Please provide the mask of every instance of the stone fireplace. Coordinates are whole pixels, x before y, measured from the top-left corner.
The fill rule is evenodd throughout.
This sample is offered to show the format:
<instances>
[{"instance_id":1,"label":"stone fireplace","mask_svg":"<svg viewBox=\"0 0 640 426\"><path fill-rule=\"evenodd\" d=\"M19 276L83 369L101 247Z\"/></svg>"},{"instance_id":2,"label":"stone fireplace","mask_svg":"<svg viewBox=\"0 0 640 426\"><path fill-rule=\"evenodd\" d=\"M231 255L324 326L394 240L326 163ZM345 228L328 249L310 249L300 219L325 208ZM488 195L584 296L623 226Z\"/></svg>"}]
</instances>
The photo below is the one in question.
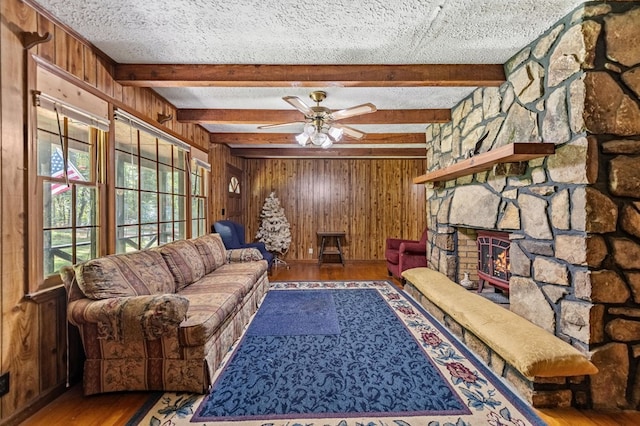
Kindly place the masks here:
<instances>
[{"instance_id":1,"label":"stone fireplace","mask_svg":"<svg viewBox=\"0 0 640 426\"><path fill-rule=\"evenodd\" d=\"M428 171L435 171L472 156L515 142L554 143L556 153L513 167L500 167L427 186L429 236L427 254L429 265L458 283L470 266L469 242L478 230L509 232L511 275L509 279L510 309L573 345L588 356L601 372L587 378L589 391L571 404L607 408L640 409L640 42L640 2L590 2L563 19L505 63L508 81L500 87L478 89L453 109L451 122L427 127Z\"/></svg>"}]
</instances>

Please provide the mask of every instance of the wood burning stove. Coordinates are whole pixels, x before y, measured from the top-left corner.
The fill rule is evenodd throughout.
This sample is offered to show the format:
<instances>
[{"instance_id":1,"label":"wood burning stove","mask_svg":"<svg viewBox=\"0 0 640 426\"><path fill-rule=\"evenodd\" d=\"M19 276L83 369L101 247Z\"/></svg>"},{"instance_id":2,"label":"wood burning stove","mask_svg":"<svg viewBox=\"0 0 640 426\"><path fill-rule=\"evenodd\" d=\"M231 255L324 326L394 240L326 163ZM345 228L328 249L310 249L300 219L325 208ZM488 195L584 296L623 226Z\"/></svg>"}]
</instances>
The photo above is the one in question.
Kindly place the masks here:
<instances>
[{"instance_id":1,"label":"wood burning stove","mask_svg":"<svg viewBox=\"0 0 640 426\"><path fill-rule=\"evenodd\" d=\"M509 291L510 265L509 253L510 241L507 233L479 230L477 238L478 258L478 273L479 279L478 292L481 292L485 283L493 286L507 292Z\"/></svg>"}]
</instances>

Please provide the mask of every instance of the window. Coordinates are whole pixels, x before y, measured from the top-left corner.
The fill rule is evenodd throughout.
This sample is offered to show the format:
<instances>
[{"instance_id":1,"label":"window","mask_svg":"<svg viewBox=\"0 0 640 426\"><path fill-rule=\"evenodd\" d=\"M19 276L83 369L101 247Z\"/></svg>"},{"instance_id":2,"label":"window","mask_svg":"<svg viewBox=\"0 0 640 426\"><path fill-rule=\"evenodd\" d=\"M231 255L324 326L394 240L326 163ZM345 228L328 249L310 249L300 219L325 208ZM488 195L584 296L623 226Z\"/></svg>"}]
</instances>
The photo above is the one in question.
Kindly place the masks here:
<instances>
[{"instance_id":1,"label":"window","mask_svg":"<svg viewBox=\"0 0 640 426\"><path fill-rule=\"evenodd\" d=\"M36 222L40 228L35 240L42 256L36 267L37 282L52 283L56 281L61 267L88 260L100 256L100 209L99 177L102 169L101 155L106 139L107 122L46 95L35 92L36 114L35 146L36 176L36 200L37 210L41 215Z\"/></svg>"},{"instance_id":2,"label":"window","mask_svg":"<svg viewBox=\"0 0 640 426\"><path fill-rule=\"evenodd\" d=\"M123 111L118 110L115 119L115 170L116 247L116 253L128 252L155 246L186 237L186 213L187 189L186 154L190 149L188 145L144 123Z\"/></svg>"},{"instance_id":3,"label":"window","mask_svg":"<svg viewBox=\"0 0 640 426\"><path fill-rule=\"evenodd\" d=\"M209 233L207 226L207 205L208 183L208 174L211 169L210 165L198 159L193 159L191 169L191 216L192 220L191 233L192 238Z\"/></svg>"},{"instance_id":4,"label":"window","mask_svg":"<svg viewBox=\"0 0 640 426\"><path fill-rule=\"evenodd\" d=\"M231 193L240 194L240 184L238 178L235 176L231 176L228 187L228 191Z\"/></svg>"}]
</instances>

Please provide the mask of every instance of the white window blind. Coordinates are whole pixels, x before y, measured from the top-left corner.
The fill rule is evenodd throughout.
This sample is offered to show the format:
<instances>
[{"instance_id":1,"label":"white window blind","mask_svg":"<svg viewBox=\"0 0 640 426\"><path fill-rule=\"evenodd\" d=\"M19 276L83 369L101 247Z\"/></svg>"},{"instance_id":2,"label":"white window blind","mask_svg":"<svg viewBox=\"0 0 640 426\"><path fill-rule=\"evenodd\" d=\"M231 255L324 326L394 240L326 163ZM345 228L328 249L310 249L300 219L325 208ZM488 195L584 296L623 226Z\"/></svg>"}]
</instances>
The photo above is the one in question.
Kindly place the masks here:
<instances>
[{"instance_id":1,"label":"white window blind","mask_svg":"<svg viewBox=\"0 0 640 426\"><path fill-rule=\"evenodd\" d=\"M107 120L89 112L69 104L39 91L34 91L34 102L36 106L52 111L56 111L60 114L65 116L75 121L80 122L104 131L109 131L110 122Z\"/></svg>"},{"instance_id":2,"label":"white window blind","mask_svg":"<svg viewBox=\"0 0 640 426\"><path fill-rule=\"evenodd\" d=\"M131 126L140 131L146 132L156 138L161 139L187 152L191 152L191 146L179 139L147 123L121 109L117 109L114 115L114 119L126 122Z\"/></svg>"}]
</instances>

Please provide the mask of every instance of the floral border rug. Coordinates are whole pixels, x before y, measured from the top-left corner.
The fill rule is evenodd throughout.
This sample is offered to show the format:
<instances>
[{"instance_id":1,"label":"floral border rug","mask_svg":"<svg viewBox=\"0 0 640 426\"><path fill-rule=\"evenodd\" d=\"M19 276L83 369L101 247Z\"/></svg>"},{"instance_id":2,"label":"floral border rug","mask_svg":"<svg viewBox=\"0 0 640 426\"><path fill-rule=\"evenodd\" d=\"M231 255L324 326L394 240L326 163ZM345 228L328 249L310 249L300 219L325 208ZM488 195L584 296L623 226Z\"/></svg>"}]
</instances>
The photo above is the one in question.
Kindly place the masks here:
<instances>
[{"instance_id":1,"label":"floral border rug","mask_svg":"<svg viewBox=\"0 0 640 426\"><path fill-rule=\"evenodd\" d=\"M463 405L455 410L381 410L377 412L349 413L300 414L228 417L216 416L207 418L200 415L207 409L206 399L214 395L205 395L167 392L153 397L127 425L161 426L212 425L275 425L333 425L337 426L360 425L366 426L385 425L408 426L418 425L441 426L491 425L495 426L510 425L524 426L545 424L526 403L515 394L463 345L412 299L386 281L326 281L322 282L272 282L270 291L287 290L341 290L366 289L375 290L408 332L429 364L446 383L446 388L455 394L454 398ZM230 351L214 378L214 389L231 375L225 371L232 370L232 362L245 338L244 336Z\"/></svg>"}]
</instances>

